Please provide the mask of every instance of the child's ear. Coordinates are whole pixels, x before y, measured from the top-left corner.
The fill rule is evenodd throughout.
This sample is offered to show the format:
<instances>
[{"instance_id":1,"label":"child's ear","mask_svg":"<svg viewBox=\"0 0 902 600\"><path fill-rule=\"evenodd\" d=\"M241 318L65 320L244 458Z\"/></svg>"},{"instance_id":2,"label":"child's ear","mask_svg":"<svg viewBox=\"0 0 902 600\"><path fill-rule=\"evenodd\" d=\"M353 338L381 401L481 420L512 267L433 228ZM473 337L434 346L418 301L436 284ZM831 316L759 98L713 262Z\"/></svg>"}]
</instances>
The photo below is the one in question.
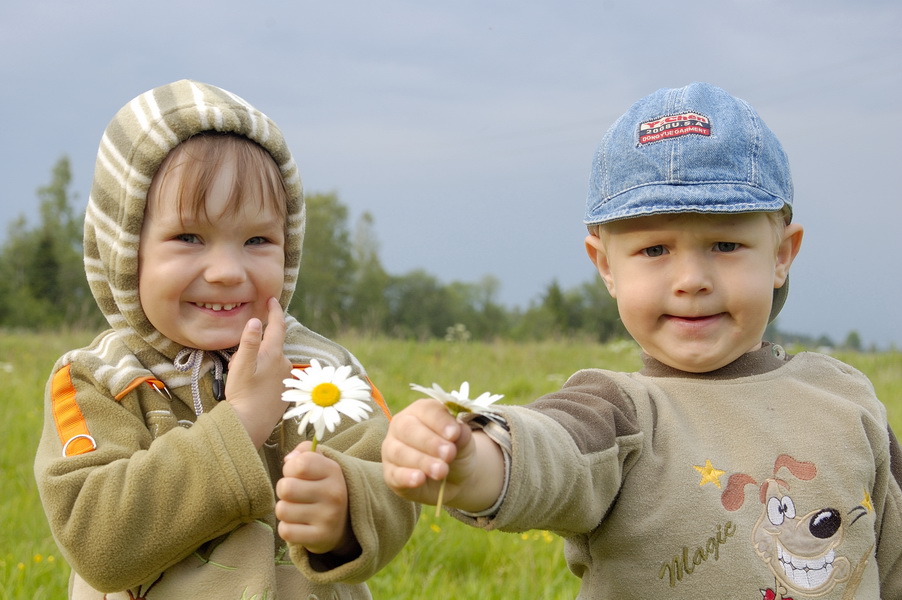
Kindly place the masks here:
<instances>
[{"instance_id":1,"label":"child's ear","mask_svg":"<svg viewBox=\"0 0 902 600\"><path fill-rule=\"evenodd\" d=\"M784 284L789 273L790 268L793 261L799 252L803 237L804 231L802 226L798 224L792 223L785 227L782 240L777 250L775 273L774 287L779 288Z\"/></svg>"},{"instance_id":2,"label":"child's ear","mask_svg":"<svg viewBox=\"0 0 902 600\"><path fill-rule=\"evenodd\" d=\"M590 259L598 271L604 283L612 298L616 298L614 282L605 248L599 236L591 232L585 239L585 248Z\"/></svg>"}]
</instances>

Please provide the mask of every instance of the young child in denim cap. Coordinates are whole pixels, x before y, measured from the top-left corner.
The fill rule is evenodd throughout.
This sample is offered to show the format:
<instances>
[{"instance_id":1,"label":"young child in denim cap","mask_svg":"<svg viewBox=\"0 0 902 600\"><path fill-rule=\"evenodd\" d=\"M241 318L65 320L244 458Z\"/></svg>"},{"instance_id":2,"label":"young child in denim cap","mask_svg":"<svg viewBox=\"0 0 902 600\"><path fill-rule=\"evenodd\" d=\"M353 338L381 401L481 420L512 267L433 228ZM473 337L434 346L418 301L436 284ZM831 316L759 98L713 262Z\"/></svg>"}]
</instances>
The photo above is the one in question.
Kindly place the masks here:
<instances>
[{"instance_id":1,"label":"young child in denim cap","mask_svg":"<svg viewBox=\"0 0 902 600\"><path fill-rule=\"evenodd\" d=\"M643 350L643 369L633 374L586 368L573 375L561 390L524 407L502 406L461 426L437 400L419 400L395 416L382 448L386 483L404 497L434 505L441 480L447 478L444 500L457 518L476 527L509 531L546 528L566 537L566 557L571 570L581 579L581 598L902 598L902 453L867 377L829 356L805 352L794 356L761 339L786 298L788 272L802 241L802 227L792 222L792 186L788 164L780 143L748 104L711 85L696 83L681 89L662 89L638 102L609 129L595 155L587 204L587 251L617 305L624 324Z\"/></svg>"},{"instance_id":2,"label":"young child in denim cap","mask_svg":"<svg viewBox=\"0 0 902 600\"><path fill-rule=\"evenodd\" d=\"M382 480L379 452L388 423L378 391L371 387L372 417L359 423L348 418L312 453L296 421L281 422L288 404L280 397L293 364L347 365L365 381L365 370L345 348L314 333L285 313L297 280L306 215L298 169L280 131L270 119L237 96L208 84L183 80L142 93L118 112L102 137L85 224L85 266L92 291L111 327L87 347L66 353L56 364L47 387L45 425L35 464L37 483L52 532L72 570L69 595L76 599L153 598L370 598L364 580L386 564L404 544L417 520L414 506L391 493Z\"/></svg>"}]
</instances>

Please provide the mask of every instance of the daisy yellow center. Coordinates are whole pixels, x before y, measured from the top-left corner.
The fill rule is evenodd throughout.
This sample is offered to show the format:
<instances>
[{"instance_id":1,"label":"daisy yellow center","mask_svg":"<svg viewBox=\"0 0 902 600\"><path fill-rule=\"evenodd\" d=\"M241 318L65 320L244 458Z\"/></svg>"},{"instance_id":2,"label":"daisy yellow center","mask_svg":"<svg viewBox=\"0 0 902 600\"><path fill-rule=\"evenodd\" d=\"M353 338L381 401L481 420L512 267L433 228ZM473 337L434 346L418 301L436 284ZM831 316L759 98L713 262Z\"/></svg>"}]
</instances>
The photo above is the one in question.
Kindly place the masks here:
<instances>
[{"instance_id":1,"label":"daisy yellow center","mask_svg":"<svg viewBox=\"0 0 902 600\"><path fill-rule=\"evenodd\" d=\"M330 382L325 382L317 385L312 391L312 401L316 404L322 407L332 406L340 400L341 392L337 386Z\"/></svg>"}]
</instances>

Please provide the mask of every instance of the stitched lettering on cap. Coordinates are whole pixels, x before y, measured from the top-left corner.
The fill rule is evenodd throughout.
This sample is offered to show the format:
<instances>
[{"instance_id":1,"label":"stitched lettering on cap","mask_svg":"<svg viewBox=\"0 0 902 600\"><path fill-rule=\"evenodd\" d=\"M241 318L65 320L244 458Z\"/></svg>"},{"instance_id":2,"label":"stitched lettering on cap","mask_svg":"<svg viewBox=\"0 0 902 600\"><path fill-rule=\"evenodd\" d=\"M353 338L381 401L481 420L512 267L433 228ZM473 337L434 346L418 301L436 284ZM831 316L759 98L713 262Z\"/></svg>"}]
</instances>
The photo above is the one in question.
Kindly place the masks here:
<instances>
[{"instance_id":1,"label":"stitched lettering on cap","mask_svg":"<svg viewBox=\"0 0 902 600\"><path fill-rule=\"evenodd\" d=\"M664 116L639 124L639 144L641 145L691 134L706 136L710 136L711 126L710 119L698 113L688 112L680 114Z\"/></svg>"}]
</instances>

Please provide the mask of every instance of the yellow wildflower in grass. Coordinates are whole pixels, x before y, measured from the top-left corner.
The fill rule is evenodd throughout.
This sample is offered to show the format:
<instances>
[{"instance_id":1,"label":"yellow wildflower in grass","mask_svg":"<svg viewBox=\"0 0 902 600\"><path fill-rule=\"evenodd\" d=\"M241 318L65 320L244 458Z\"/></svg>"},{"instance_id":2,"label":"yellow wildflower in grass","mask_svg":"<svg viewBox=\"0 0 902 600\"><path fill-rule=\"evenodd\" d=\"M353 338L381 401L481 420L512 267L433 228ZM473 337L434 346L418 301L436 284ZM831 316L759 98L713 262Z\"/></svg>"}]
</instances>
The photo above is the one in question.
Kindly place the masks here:
<instances>
[{"instance_id":1,"label":"yellow wildflower in grass","mask_svg":"<svg viewBox=\"0 0 902 600\"><path fill-rule=\"evenodd\" d=\"M351 376L351 366L323 366L314 358L307 369L292 369L293 378L285 379L284 384L288 389L282 393L282 399L287 402L292 402L296 405L285 412L283 420L301 417L298 429L299 433L303 433L308 425L312 425L314 429L312 450L315 450L317 443L322 440L326 430L332 433L341 420L341 415L345 415L358 422L369 416L373 409L367 402L371 396L370 385L355 375Z\"/></svg>"},{"instance_id":2,"label":"yellow wildflower in grass","mask_svg":"<svg viewBox=\"0 0 902 600\"><path fill-rule=\"evenodd\" d=\"M533 530L531 531L520 533L520 538L525 541L532 539L532 540L537 541L541 540L545 543L552 543L555 539L551 533L545 530Z\"/></svg>"},{"instance_id":3,"label":"yellow wildflower in grass","mask_svg":"<svg viewBox=\"0 0 902 600\"><path fill-rule=\"evenodd\" d=\"M410 383L411 389L425 394L443 403L452 415L457 418L466 413L487 414L491 413L490 405L503 397L503 395L486 392L473 399L469 399L469 382L463 382L458 390L447 392L437 384L433 383L430 389L416 384ZM447 479L443 479L439 490L439 494L436 505L435 516L439 516L443 502L443 496Z\"/></svg>"}]
</instances>

